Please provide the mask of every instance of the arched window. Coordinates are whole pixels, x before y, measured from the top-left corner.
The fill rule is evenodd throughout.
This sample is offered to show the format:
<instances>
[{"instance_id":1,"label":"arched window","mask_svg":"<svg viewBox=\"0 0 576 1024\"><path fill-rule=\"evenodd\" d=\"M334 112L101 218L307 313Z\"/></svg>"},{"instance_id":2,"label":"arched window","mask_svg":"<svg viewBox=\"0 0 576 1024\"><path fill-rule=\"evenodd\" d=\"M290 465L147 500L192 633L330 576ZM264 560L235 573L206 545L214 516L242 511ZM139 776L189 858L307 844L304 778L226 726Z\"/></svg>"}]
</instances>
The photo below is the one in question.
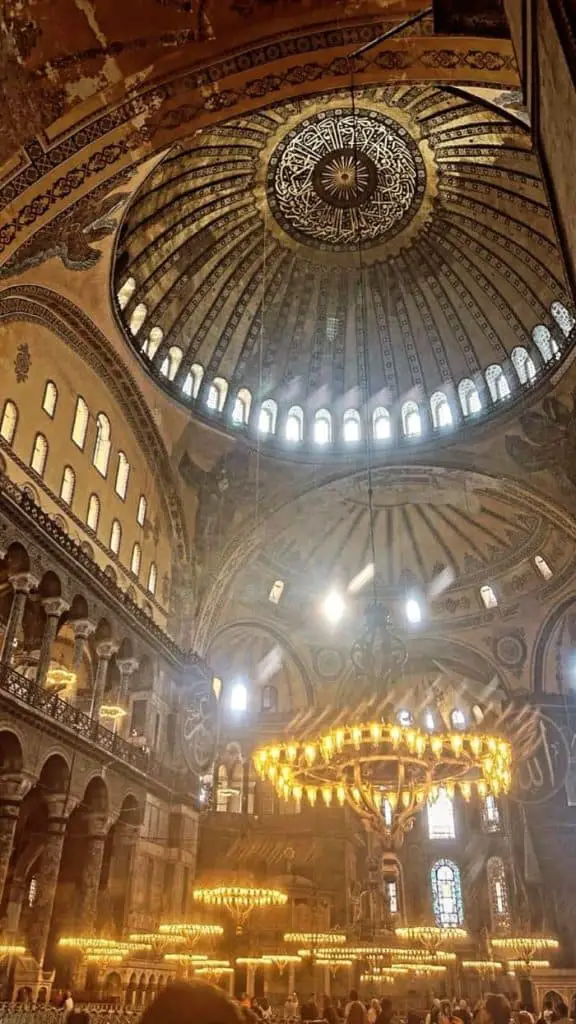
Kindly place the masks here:
<instances>
[{"instance_id":1,"label":"arched window","mask_svg":"<svg viewBox=\"0 0 576 1024\"><path fill-rule=\"evenodd\" d=\"M42 407L49 417L53 418L55 414L58 398L58 392L56 386L53 381L49 380L46 384L43 399Z\"/></svg>"},{"instance_id":2,"label":"arched window","mask_svg":"<svg viewBox=\"0 0 576 1024\"><path fill-rule=\"evenodd\" d=\"M450 715L450 719L451 725L453 729L461 730L466 727L466 716L464 712L461 708L454 708Z\"/></svg>"},{"instance_id":3,"label":"arched window","mask_svg":"<svg viewBox=\"0 0 576 1024\"><path fill-rule=\"evenodd\" d=\"M176 375L183 357L183 352L181 348L177 346L171 346L162 364L161 373L171 381L173 381Z\"/></svg>"},{"instance_id":4,"label":"arched window","mask_svg":"<svg viewBox=\"0 0 576 1024\"><path fill-rule=\"evenodd\" d=\"M119 520L115 519L112 524L110 538L110 551L117 556L119 555L122 536L122 529Z\"/></svg>"},{"instance_id":5,"label":"arched window","mask_svg":"<svg viewBox=\"0 0 576 1024\"><path fill-rule=\"evenodd\" d=\"M332 440L332 418L330 412L325 409L321 409L316 412L314 420L314 441L318 444L322 445L329 444Z\"/></svg>"},{"instance_id":6,"label":"arched window","mask_svg":"<svg viewBox=\"0 0 576 1024\"><path fill-rule=\"evenodd\" d=\"M482 808L482 821L484 832L498 832L500 829L500 814L497 800L493 794L487 794L483 801Z\"/></svg>"},{"instance_id":7,"label":"arched window","mask_svg":"<svg viewBox=\"0 0 576 1024\"><path fill-rule=\"evenodd\" d=\"M428 834L430 839L454 839L456 835L455 830L454 807L453 801L444 788L440 788L436 799L430 798L427 805L428 825Z\"/></svg>"},{"instance_id":8,"label":"arched window","mask_svg":"<svg viewBox=\"0 0 576 1024\"><path fill-rule=\"evenodd\" d=\"M405 610L406 620L412 625L418 625L422 620L422 611L420 603L415 596L407 599L405 606Z\"/></svg>"},{"instance_id":9,"label":"arched window","mask_svg":"<svg viewBox=\"0 0 576 1024\"><path fill-rule=\"evenodd\" d=\"M44 435L38 433L35 438L31 458L31 468L41 477L43 477L45 470L48 453L48 443Z\"/></svg>"},{"instance_id":10,"label":"arched window","mask_svg":"<svg viewBox=\"0 0 576 1024\"><path fill-rule=\"evenodd\" d=\"M501 366L494 364L486 368L485 377L493 402L502 401L510 396L510 389L508 381Z\"/></svg>"},{"instance_id":11,"label":"arched window","mask_svg":"<svg viewBox=\"0 0 576 1024\"><path fill-rule=\"evenodd\" d=\"M453 422L452 412L446 395L442 392L436 392L431 396L430 403L432 421L435 428L440 429L452 426Z\"/></svg>"},{"instance_id":12,"label":"arched window","mask_svg":"<svg viewBox=\"0 0 576 1024\"><path fill-rule=\"evenodd\" d=\"M375 440L388 440L391 436L390 416L388 410L383 407L377 407L373 413L372 419L373 435Z\"/></svg>"},{"instance_id":13,"label":"arched window","mask_svg":"<svg viewBox=\"0 0 576 1024\"><path fill-rule=\"evenodd\" d=\"M115 489L116 493L123 499L126 499L130 470L130 465L124 452L120 451L118 454L117 470L116 474Z\"/></svg>"},{"instance_id":14,"label":"arched window","mask_svg":"<svg viewBox=\"0 0 576 1024\"><path fill-rule=\"evenodd\" d=\"M511 358L519 380L521 384L528 384L533 382L536 376L536 368L532 359L526 349L522 347L515 347L511 354Z\"/></svg>"},{"instance_id":15,"label":"arched window","mask_svg":"<svg viewBox=\"0 0 576 1024\"><path fill-rule=\"evenodd\" d=\"M258 421L258 430L265 435L274 433L276 429L277 409L277 403L272 399L266 399L261 406Z\"/></svg>"},{"instance_id":16,"label":"arched window","mask_svg":"<svg viewBox=\"0 0 576 1024\"><path fill-rule=\"evenodd\" d=\"M193 364L185 379L183 386L183 393L186 397L193 398L197 398L204 375L204 368L199 364Z\"/></svg>"},{"instance_id":17,"label":"arched window","mask_svg":"<svg viewBox=\"0 0 576 1024\"><path fill-rule=\"evenodd\" d=\"M558 301L554 301L551 305L550 310L552 316L561 330L564 336L568 337L574 328L576 321L574 317L562 303Z\"/></svg>"},{"instance_id":18,"label":"arched window","mask_svg":"<svg viewBox=\"0 0 576 1024\"><path fill-rule=\"evenodd\" d=\"M146 518L147 510L147 500L145 496L141 495L139 499L138 507L137 512L137 522L139 526L144 526Z\"/></svg>"},{"instance_id":19,"label":"arched window","mask_svg":"<svg viewBox=\"0 0 576 1024\"><path fill-rule=\"evenodd\" d=\"M10 445L13 443L17 427L18 419L18 411L14 402L7 400L4 406L0 428L0 434L5 441Z\"/></svg>"},{"instance_id":20,"label":"arched window","mask_svg":"<svg viewBox=\"0 0 576 1024\"><path fill-rule=\"evenodd\" d=\"M60 494L61 499L69 506L71 506L73 500L76 480L75 473L71 466L66 466L64 469L61 485Z\"/></svg>"},{"instance_id":21,"label":"arched window","mask_svg":"<svg viewBox=\"0 0 576 1024\"><path fill-rule=\"evenodd\" d=\"M105 479L107 475L111 445L111 431L110 422L104 413L99 413L96 419L96 437L93 455L93 465Z\"/></svg>"},{"instance_id":22,"label":"arched window","mask_svg":"<svg viewBox=\"0 0 576 1024\"><path fill-rule=\"evenodd\" d=\"M534 560L535 566L542 577L547 580L551 578L553 574L552 569L544 558L540 555L535 555Z\"/></svg>"},{"instance_id":23,"label":"arched window","mask_svg":"<svg viewBox=\"0 0 576 1024\"><path fill-rule=\"evenodd\" d=\"M460 381L458 388L458 394L463 415L467 417L480 413L482 408L480 396L477 387L471 379L466 378Z\"/></svg>"},{"instance_id":24,"label":"arched window","mask_svg":"<svg viewBox=\"0 0 576 1024\"><path fill-rule=\"evenodd\" d=\"M157 580L157 568L155 563L151 563L149 571L148 580L147 586L148 592L154 595L156 594Z\"/></svg>"},{"instance_id":25,"label":"arched window","mask_svg":"<svg viewBox=\"0 0 576 1024\"><path fill-rule=\"evenodd\" d=\"M143 303L139 303L134 309L130 318L129 324L129 328L133 336L136 336L140 330L146 318L147 312L147 306Z\"/></svg>"},{"instance_id":26,"label":"arched window","mask_svg":"<svg viewBox=\"0 0 576 1024\"><path fill-rule=\"evenodd\" d=\"M421 435L421 419L419 410L417 404L413 401L408 401L403 404L401 412L403 432L406 437L417 437Z\"/></svg>"},{"instance_id":27,"label":"arched window","mask_svg":"<svg viewBox=\"0 0 576 1024\"><path fill-rule=\"evenodd\" d=\"M140 572L141 564L141 548L137 541L134 545L132 550L131 563L130 567L133 574L138 577Z\"/></svg>"},{"instance_id":28,"label":"arched window","mask_svg":"<svg viewBox=\"0 0 576 1024\"><path fill-rule=\"evenodd\" d=\"M485 585L480 588L480 596L484 605L487 609L491 609L497 607L498 601L495 593L492 587L488 585Z\"/></svg>"},{"instance_id":29,"label":"arched window","mask_svg":"<svg viewBox=\"0 0 576 1024\"><path fill-rule=\"evenodd\" d=\"M286 440L290 442L297 443L303 440L304 417L302 408L299 406L292 406L289 410L286 422L285 431Z\"/></svg>"},{"instance_id":30,"label":"arched window","mask_svg":"<svg viewBox=\"0 0 576 1024\"><path fill-rule=\"evenodd\" d=\"M499 857L493 856L488 859L487 866L487 872L492 928L495 931L509 927L510 921L508 890L504 861Z\"/></svg>"},{"instance_id":31,"label":"arched window","mask_svg":"<svg viewBox=\"0 0 576 1024\"><path fill-rule=\"evenodd\" d=\"M532 332L532 339L539 351L544 362L548 362L553 359L557 359L560 355L560 349L557 342L547 327L543 325L537 325Z\"/></svg>"},{"instance_id":32,"label":"arched window","mask_svg":"<svg viewBox=\"0 0 576 1024\"><path fill-rule=\"evenodd\" d=\"M93 493L89 499L87 514L87 525L93 532L97 532L100 516L100 501L97 495Z\"/></svg>"},{"instance_id":33,"label":"arched window","mask_svg":"<svg viewBox=\"0 0 576 1024\"><path fill-rule=\"evenodd\" d=\"M460 927L464 924L464 919L460 873L458 866L451 860L443 859L436 862L431 869L431 880L433 909L436 926L444 928Z\"/></svg>"},{"instance_id":34,"label":"arched window","mask_svg":"<svg viewBox=\"0 0 576 1024\"><path fill-rule=\"evenodd\" d=\"M72 432L72 440L80 450L84 451L89 418L89 412L87 404L80 395L77 400Z\"/></svg>"},{"instance_id":35,"label":"arched window","mask_svg":"<svg viewBox=\"0 0 576 1024\"><path fill-rule=\"evenodd\" d=\"M125 308L133 295L136 287L136 282L133 277L129 277L120 288L117 293L117 298L118 304L121 310Z\"/></svg>"},{"instance_id":36,"label":"arched window","mask_svg":"<svg viewBox=\"0 0 576 1024\"><path fill-rule=\"evenodd\" d=\"M361 441L361 423L360 416L357 410L352 409L345 412L343 418L343 437L345 442L355 443Z\"/></svg>"},{"instance_id":37,"label":"arched window","mask_svg":"<svg viewBox=\"0 0 576 1024\"><path fill-rule=\"evenodd\" d=\"M275 713L278 709L278 695L276 687L269 685L262 686L261 697L261 712L270 712Z\"/></svg>"},{"instance_id":38,"label":"arched window","mask_svg":"<svg viewBox=\"0 0 576 1024\"><path fill-rule=\"evenodd\" d=\"M250 414L252 397L250 391L245 388L241 388L236 396L232 413L232 420L234 424L245 425L248 423Z\"/></svg>"},{"instance_id":39,"label":"arched window","mask_svg":"<svg viewBox=\"0 0 576 1024\"><path fill-rule=\"evenodd\" d=\"M162 329L156 326L151 329L149 334L145 339L141 347L142 354L147 356L152 361L163 339L163 333Z\"/></svg>"},{"instance_id":40,"label":"arched window","mask_svg":"<svg viewBox=\"0 0 576 1024\"><path fill-rule=\"evenodd\" d=\"M270 590L269 595L269 601L277 605L278 605L282 597L285 588L285 584L283 580L275 580Z\"/></svg>"},{"instance_id":41,"label":"arched window","mask_svg":"<svg viewBox=\"0 0 576 1024\"><path fill-rule=\"evenodd\" d=\"M248 691L246 685L238 681L232 688L230 698L230 709L237 712L243 712L247 710L248 704Z\"/></svg>"},{"instance_id":42,"label":"arched window","mask_svg":"<svg viewBox=\"0 0 576 1024\"><path fill-rule=\"evenodd\" d=\"M208 409L221 412L223 409L227 394L228 389L228 385L227 381L220 377L216 377L211 383L208 391L207 402Z\"/></svg>"}]
</instances>

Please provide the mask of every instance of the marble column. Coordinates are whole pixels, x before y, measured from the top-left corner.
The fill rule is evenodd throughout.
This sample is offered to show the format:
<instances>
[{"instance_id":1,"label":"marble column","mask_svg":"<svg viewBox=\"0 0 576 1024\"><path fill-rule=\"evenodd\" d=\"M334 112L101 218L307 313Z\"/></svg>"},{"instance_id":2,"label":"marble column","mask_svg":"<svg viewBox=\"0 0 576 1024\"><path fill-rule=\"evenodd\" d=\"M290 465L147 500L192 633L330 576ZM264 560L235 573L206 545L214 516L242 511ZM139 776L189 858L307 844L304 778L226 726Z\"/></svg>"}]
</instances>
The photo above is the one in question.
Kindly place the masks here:
<instances>
[{"instance_id":1,"label":"marble column","mask_svg":"<svg viewBox=\"0 0 576 1024\"><path fill-rule=\"evenodd\" d=\"M94 682L92 700L90 710L90 717L97 718L104 694L109 663L113 655L118 649L118 645L111 641L102 641L96 647L96 653L98 660L96 674Z\"/></svg>"},{"instance_id":2,"label":"marble column","mask_svg":"<svg viewBox=\"0 0 576 1024\"><path fill-rule=\"evenodd\" d=\"M88 935L94 930L96 922L100 881L107 832L108 820L106 815L100 814L90 814L85 817L84 822L87 834L82 856L83 860L81 872L76 912L77 927L82 934Z\"/></svg>"},{"instance_id":3,"label":"marble column","mask_svg":"<svg viewBox=\"0 0 576 1024\"><path fill-rule=\"evenodd\" d=\"M42 852L38 874L38 889L33 918L29 929L28 944L31 952L42 968L49 935L67 823L67 818L63 815L64 798L60 797L50 801L50 815L48 821L46 843Z\"/></svg>"},{"instance_id":4,"label":"marble column","mask_svg":"<svg viewBox=\"0 0 576 1024\"><path fill-rule=\"evenodd\" d=\"M117 661L117 666L119 670L121 678L118 696L118 704L128 712L130 680L140 665L138 660L134 658L124 658ZM119 731L121 735L126 735L128 727L128 713L122 718Z\"/></svg>"},{"instance_id":5,"label":"marble column","mask_svg":"<svg viewBox=\"0 0 576 1024\"><path fill-rule=\"evenodd\" d=\"M291 962L288 966L288 996L291 996L295 989L295 964Z\"/></svg>"},{"instance_id":6,"label":"marble column","mask_svg":"<svg viewBox=\"0 0 576 1024\"><path fill-rule=\"evenodd\" d=\"M44 686L50 665L53 644L56 636L61 615L70 607L63 599L57 597L45 599L42 602L46 615L46 620L36 673L36 683L40 686Z\"/></svg>"},{"instance_id":7,"label":"marble column","mask_svg":"<svg viewBox=\"0 0 576 1024\"><path fill-rule=\"evenodd\" d=\"M0 657L0 664L11 664L14 647L14 641L21 629L27 597L31 590L38 586L38 582L30 573L23 573L9 577L14 593Z\"/></svg>"},{"instance_id":8,"label":"marble column","mask_svg":"<svg viewBox=\"0 0 576 1024\"><path fill-rule=\"evenodd\" d=\"M13 848L13 842L19 815L22 800L31 784L19 773L2 775L0 779L0 903L2 899L10 860Z\"/></svg>"},{"instance_id":9,"label":"marble column","mask_svg":"<svg viewBox=\"0 0 576 1024\"><path fill-rule=\"evenodd\" d=\"M77 675L82 665L86 642L95 630L95 626L88 620L84 619L80 619L72 621L72 625L74 632L74 644L72 669Z\"/></svg>"}]
</instances>

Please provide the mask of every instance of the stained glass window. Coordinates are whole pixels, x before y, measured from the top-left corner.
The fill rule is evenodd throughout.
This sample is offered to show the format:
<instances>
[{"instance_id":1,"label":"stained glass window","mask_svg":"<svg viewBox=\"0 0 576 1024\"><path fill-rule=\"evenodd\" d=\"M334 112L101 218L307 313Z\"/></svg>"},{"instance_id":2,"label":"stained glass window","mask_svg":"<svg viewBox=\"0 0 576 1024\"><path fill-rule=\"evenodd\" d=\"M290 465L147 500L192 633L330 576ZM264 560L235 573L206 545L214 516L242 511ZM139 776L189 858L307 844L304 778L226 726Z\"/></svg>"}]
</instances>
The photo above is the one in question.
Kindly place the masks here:
<instances>
[{"instance_id":1,"label":"stained glass window","mask_svg":"<svg viewBox=\"0 0 576 1024\"><path fill-rule=\"evenodd\" d=\"M496 832L500 830L500 812L496 798L492 794L488 794L485 798L482 805L482 820L484 831L491 832Z\"/></svg>"},{"instance_id":2,"label":"stained glass window","mask_svg":"<svg viewBox=\"0 0 576 1024\"><path fill-rule=\"evenodd\" d=\"M502 859L498 857L491 857L487 864L487 871L490 900L490 906L493 930L509 927L510 923L508 891L505 869Z\"/></svg>"},{"instance_id":3,"label":"stained glass window","mask_svg":"<svg viewBox=\"0 0 576 1024\"><path fill-rule=\"evenodd\" d=\"M450 860L443 859L436 862L431 869L431 881L433 909L436 925L443 928L458 927L463 926L464 918L460 872L458 866Z\"/></svg>"}]
</instances>

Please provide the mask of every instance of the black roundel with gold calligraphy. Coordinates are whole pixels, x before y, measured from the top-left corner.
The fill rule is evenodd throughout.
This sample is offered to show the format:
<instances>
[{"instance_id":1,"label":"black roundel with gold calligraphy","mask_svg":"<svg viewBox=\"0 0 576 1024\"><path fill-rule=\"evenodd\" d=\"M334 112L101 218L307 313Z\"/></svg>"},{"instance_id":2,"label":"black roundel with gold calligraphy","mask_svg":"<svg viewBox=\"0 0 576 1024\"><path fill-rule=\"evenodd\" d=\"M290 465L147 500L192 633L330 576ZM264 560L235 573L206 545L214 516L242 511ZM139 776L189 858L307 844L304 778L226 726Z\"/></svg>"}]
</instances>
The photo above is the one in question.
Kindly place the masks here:
<instances>
[{"instance_id":1,"label":"black roundel with gold calligraphy","mask_svg":"<svg viewBox=\"0 0 576 1024\"><path fill-rule=\"evenodd\" d=\"M181 721L181 745L184 758L189 769L196 774L201 775L211 771L215 755L217 726L217 701L210 684L206 683L189 690L184 697Z\"/></svg>"},{"instance_id":2,"label":"black roundel with gold calligraphy","mask_svg":"<svg viewBox=\"0 0 576 1024\"><path fill-rule=\"evenodd\" d=\"M377 245L399 233L420 207L426 184L426 170L417 144L404 126L380 111L365 109L337 108L321 112L300 122L282 138L271 156L267 176L267 197L272 214L285 232L297 241L317 248L344 251Z\"/></svg>"}]
</instances>

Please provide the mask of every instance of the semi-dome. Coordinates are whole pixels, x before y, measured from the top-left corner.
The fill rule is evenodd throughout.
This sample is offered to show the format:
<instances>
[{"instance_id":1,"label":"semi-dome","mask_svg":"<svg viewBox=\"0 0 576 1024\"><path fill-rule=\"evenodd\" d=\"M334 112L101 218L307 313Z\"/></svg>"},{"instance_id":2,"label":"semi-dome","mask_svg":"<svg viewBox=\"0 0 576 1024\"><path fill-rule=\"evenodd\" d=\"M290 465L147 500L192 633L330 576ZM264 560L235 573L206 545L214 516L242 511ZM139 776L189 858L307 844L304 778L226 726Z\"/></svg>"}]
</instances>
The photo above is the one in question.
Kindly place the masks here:
<instances>
[{"instance_id":1,"label":"semi-dome","mask_svg":"<svg viewBox=\"0 0 576 1024\"><path fill-rule=\"evenodd\" d=\"M289 440L359 440L360 427L346 427L346 413L361 408L368 381L374 411L382 408L391 419L375 436L415 438L482 414L531 383L559 357L574 324L565 295L562 266L536 160L527 129L498 110L451 90L425 86L395 86L359 90L285 103L206 129L170 152L148 178L130 207L120 235L115 270L115 298L127 338L147 360L150 369L178 399L238 427L251 421L265 434L280 433ZM317 431L317 414L326 412L330 421Z\"/></svg>"}]
</instances>

